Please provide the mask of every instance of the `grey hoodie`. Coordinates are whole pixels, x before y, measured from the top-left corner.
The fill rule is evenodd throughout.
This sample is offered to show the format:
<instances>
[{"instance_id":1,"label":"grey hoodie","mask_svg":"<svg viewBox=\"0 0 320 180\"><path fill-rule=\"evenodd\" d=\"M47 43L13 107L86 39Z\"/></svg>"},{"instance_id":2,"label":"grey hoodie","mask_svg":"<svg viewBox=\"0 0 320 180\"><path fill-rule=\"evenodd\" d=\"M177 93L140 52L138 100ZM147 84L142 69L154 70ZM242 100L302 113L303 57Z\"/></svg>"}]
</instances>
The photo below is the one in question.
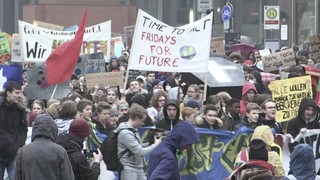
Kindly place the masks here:
<instances>
[{"instance_id":1,"label":"grey hoodie","mask_svg":"<svg viewBox=\"0 0 320 180\"><path fill-rule=\"evenodd\" d=\"M120 161L124 167L124 169L130 169L135 171L140 172L143 170L143 157L150 152L157 146L153 144L153 145L145 147L144 146L148 144L140 144L140 137L138 133L136 128L134 128L127 123L128 122L123 122L113 131L116 133L120 132L118 136L118 156L127 149L129 149L129 151L123 155L120 159ZM128 129L128 128L132 129L136 132L135 133L129 130Z\"/></svg>"},{"instance_id":2,"label":"grey hoodie","mask_svg":"<svg viewBox=\"0 0 320 180\"><path fill-rule=\"evenodd\" d=\"M69 132L69 128L72 121L72 119L65 120L63 119L57 119L56 118L55 123L58 129L58 135L67 133Z\"/></svg>"}]
</instances>

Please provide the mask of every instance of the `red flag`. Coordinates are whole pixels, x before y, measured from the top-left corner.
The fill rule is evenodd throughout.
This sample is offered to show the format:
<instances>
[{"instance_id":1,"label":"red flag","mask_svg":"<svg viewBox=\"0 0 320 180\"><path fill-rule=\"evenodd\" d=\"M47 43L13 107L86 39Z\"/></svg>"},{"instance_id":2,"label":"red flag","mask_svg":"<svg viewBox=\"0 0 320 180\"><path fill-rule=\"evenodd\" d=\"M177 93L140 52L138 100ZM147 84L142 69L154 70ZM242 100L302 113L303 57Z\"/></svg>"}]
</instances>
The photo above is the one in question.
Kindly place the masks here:
<instances>
[{"instance_id":1,"label":"red flag","mask_svg":"<svg viewBox=\"0 0 320 180\"><path fill-rule=\"evenodd\" d=\"M80 26L74 38L74 39L68 41L64 43L53 51L48 58L46 62L46 77L47 81L50 85L55 84L61 83L67 80L70 80L72 74L73 74L81 49L85 27L86 21L87 12L86 10L82 18Z\"/></svg>"}]
</instances>

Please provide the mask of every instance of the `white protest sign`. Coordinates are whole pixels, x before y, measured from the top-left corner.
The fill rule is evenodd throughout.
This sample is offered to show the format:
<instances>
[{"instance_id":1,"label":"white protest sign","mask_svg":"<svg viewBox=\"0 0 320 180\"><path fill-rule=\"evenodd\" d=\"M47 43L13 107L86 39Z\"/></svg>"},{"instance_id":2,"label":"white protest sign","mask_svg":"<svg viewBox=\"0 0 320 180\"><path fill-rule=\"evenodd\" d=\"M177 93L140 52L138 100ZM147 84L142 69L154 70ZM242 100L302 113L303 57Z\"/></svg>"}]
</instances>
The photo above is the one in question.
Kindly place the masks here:
<instances>
[{"instance_id":1,"label":"white protest sign","mask_svg":"<svg viewBox=\"0 0 320 180\"><path fill-rule=\"evenodd\" d=\"M141 10L139 10L136 24L128 68L132 69L152 71L175 72L207 72L208 68L208 62L210 50L211 33L212 25L212 13L197 21L187 25L179 27L172 27L158 20Z\"/></svg>"},{"instance_id":2,"label":"white protest sign","mask_svg":"<svg viewBox=\"0 0 320 180\"><path fill-rule=\"evenodd\" d=\"M23 21L19 21L19 30L21 38L22 56L24 61L41 62L46 61L46 60L54 49L55 49L65 42L75 37L76 31L59 31L38 27ZM111 20L106 22L102 23L86 28L84 33L83 42L81 50L81 54L85 54L96 53L100 52L104 53L104 59L107 60L110 58L110 52L111 30Z\"/></svg>"},{"instance_id":3,"label":"white protest sign","mask_svg":"<svg viewBox=\"0 0 320 180\"><path fill-rule=\"evenodd\" d=\"M11 56L11 62L22 62L21 49L20 35L18 34L13 34L12 39L12 46L11 51L12 49Z\"/></svg>"}]
</instances>

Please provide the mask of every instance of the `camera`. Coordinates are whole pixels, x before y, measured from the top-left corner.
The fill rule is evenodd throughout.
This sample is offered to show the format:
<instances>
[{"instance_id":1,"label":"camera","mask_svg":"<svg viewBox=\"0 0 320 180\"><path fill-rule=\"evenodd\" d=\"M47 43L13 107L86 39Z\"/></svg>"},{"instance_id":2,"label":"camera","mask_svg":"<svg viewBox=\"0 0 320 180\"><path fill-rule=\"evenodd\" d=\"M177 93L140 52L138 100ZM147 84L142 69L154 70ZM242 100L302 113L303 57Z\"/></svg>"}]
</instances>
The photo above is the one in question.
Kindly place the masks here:
<instances>
[{"instance_id":1,"label":"camera","mask_svg":"<svg viewBox=\"0 0 320 180\"><path fill-rule=\"evenodd\" d=\"M98 150L93 150L87 151L89 150L85 149L84 148L83 153L87 158L89 158L93 157L93 153L94 153L98 154Z\"/></svg>"},{"instance_id":2,"label":"camera","mask_svg":"<svg viewBox=\"0 0 320 180\"><path fill-rule=\"evenodd\" d=\"M154 142L154 137L156 137L158 139L162 139L166 137L167 135L166 131L164 129L160 128L152 128L148 130L148 136L149 144L153 144Z\"/></svg>"}]
</instances>

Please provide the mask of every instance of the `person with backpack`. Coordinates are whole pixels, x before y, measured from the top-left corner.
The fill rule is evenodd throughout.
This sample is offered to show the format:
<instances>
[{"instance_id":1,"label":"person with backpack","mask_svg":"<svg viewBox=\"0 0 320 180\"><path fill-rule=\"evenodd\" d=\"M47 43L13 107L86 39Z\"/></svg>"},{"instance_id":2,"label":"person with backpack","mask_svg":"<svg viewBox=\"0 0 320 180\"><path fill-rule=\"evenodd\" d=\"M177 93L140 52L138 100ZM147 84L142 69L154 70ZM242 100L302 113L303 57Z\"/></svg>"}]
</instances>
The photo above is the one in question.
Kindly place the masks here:
<instances>
[{"instance_id":1,"label":"person with backpack","mask_svg":"<svg viewBox=\"0 0 320 180\"><path fill-rule=\"evenodd\" d=\"M234 172L226 179L229 180L240 180L259 179L270 180L274 179L274 175L275 175L273 166L269 163L268 162L268 151L266 143L263 140L259 139L252 139L249 145L249 160L240 166L236 168Z\"/></svg>"},{"instance_id":2,"label":"person with backpack","mask_svg":"<svg viewBox=\"0 0 320 180\"><path fill-rule=\"evenodd\" d=\"M158 146L162 140L155 138L155 144L149 145L150 143L142 144L138 133L136 128L143 126L147 115L146 109L141 106L137 105L132 105L129 110L129 118L128 122L124 122L120 124L118 128L114 130L114 133L119 133L117 139L118 141L117 146L118 150L117 154L120 162L123 167L120 169L120 180L146 180L145 174L143 168L143 160L144 156L151 152L154 148ZM108 169L108 162L106 162L107 167Z\"/></svg>"},{"instance_id":3,"label":"person with backpack","mask_svg":"<svg viewBox=\"0 0 320 180\"><path fill-rule=\"evenodd\" d=\"M315 169L315 159L312 147L308 144L300 144L296 146L291 154L289 166L290 169L287 176L283 177L282 180L320 180L320 176L316 174Z\"/></svg>"},{"instance_id":4,"label":"person with backpack","mask_svg":"<svg viewBox=\"0 0 320 180\"><path fill-rule=\"evenodd\" d=\"M265 125L261 125L256 128L253 133L251 139L251 141L255 139L259 139L265 142L269 150L268 153L268 163L272 164L276 176L283 176L285 175L285 171L282 162L282 150L278 145L274 143L274 137L272 131L270 127ZM234 162L235 162L235 168L248 161L249 159L249 149L251 148L246 148L241 151L238 154Z\"/></svg>"}]
</instances>

